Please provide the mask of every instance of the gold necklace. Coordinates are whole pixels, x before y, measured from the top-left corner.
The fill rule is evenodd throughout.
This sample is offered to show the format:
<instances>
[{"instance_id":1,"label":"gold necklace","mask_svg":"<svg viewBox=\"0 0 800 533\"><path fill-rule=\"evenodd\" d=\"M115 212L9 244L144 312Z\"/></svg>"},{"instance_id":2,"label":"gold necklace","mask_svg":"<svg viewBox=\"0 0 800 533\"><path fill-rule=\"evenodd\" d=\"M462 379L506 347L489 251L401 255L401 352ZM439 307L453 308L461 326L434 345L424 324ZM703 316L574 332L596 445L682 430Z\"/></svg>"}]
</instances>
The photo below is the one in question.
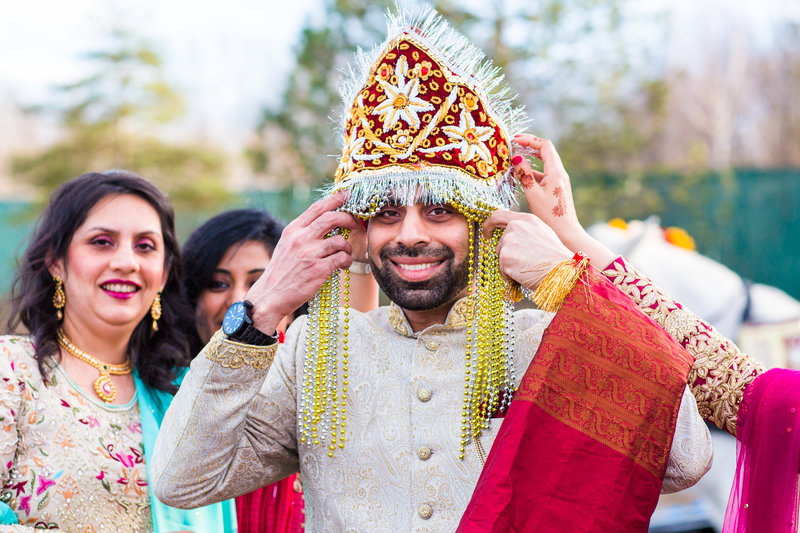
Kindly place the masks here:
<instances>
[{"instance_id":1,"label":"gold necklace","mask_svg":"<svg viewBox=\"0 0 800 533\"><path fill-rule=\"evenodd\" d=\"M115 364L105 363L99 361L73 344L71 342L61 328L58 332L58 340L60 345L69 353L80 360L96 368L100 372L100 376L95 380L94 385L96 393L104 402L109 403L113 402L116 398L116 388L110 378L110 374L119 375L127 375L132 373L133 369L133 365L129 358L125 363L119 365Z\"/></svg>"}]
</instances>

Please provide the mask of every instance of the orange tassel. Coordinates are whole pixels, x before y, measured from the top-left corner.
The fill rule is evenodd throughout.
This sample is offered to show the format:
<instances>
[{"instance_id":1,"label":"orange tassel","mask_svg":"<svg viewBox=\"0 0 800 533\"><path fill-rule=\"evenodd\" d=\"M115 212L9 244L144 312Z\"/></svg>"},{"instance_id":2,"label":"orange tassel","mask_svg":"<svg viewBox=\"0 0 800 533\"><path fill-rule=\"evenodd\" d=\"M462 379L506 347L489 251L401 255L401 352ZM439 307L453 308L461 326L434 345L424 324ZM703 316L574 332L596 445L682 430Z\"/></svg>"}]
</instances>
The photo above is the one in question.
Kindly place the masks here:
<instances>
[{"instance_id":1,"label":"orange tassel","mask_svg":"<svg viewBox=\"0 0 800 533\"><path fill-rule=\"evenodd\" d=\"M506 289L506 299L512 303L518 303L523 299L524 295L521 285L513 279L507 282Z\"/></svg>"},{"instance_id":2,"label":"orange tassel","mask_svg":"<svg viewBox=\"0 0 800 533\"><path fill-rule=\"evenodd\" d=\"M555 313L575 286L578 280L589 264L589 258L584 254L578 251L572 259L562 262L555 266L545 277L532 295L532 300L541 310Z\"/></svg>"}]
</instances>

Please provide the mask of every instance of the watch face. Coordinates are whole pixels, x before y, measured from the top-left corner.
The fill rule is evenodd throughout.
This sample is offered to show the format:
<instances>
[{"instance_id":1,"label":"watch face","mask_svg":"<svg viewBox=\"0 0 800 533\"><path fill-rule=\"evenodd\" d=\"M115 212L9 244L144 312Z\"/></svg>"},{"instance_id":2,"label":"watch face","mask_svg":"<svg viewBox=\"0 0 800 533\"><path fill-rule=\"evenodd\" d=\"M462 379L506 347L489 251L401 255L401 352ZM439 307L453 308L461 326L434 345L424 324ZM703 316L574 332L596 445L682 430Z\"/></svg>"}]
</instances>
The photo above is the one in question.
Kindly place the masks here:
<instances>
[{"instance_id":1,"label":"watch face","mask_svg":"<svg viewBox=\"0 0 800 533\"><path fill-rule=\"evenodd\" d=\"M245 310L244 305L240 302L236 302L229 307L224 317L222 327L223 332L227 335L231 335L238 331L245 321Z\"/></svg>"}]
</instances>

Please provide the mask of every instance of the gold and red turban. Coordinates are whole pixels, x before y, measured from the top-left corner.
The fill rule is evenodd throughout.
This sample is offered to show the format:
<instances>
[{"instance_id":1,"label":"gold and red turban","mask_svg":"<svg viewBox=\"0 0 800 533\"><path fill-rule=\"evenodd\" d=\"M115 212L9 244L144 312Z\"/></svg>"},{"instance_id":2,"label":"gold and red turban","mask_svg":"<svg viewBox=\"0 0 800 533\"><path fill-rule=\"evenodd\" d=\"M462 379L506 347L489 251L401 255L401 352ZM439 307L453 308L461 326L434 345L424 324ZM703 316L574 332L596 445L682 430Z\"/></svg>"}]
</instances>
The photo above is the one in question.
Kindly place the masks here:
<instances>
[{"instance_id":1,"label":"gold and red turban","mask_svg":"<svg viewBox=\"0 0 800 533\"><path fill-rule=\"evenodd\" d=\"M434 10L422 8L416 13L403 12L390 16L388 38L371 52L362 52L342 91L346 111L343 121L344 145L331 191L349 190L351 194L344 209L369 218L390 193L394 201L409 204L419 201L427 203L448 203L485 214L497 208L507 208L515 203L515 189L510 175L513 134L520 132L525 122L523 109L515 106L498 68L492 66L483 53L454 30Z\"/></svg>"}]
</instances>

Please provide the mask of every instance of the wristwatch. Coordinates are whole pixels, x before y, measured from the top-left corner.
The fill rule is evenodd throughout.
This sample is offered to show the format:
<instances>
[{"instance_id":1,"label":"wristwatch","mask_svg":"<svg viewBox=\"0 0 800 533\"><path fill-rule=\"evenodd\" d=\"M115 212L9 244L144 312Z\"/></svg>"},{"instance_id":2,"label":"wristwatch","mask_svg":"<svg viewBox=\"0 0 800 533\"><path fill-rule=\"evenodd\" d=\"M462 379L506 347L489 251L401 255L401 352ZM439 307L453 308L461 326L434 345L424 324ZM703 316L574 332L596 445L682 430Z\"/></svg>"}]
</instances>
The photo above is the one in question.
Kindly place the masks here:
<instances>
[{"instance_id":1,"label":"wristwatch","mask_svg":"<svg viewBox=\"0 0 800 533\"><path fill-rule=\"evenodd\" d=\"M242 302L236 302L229 307L223 319L222 328L223 332L227 335L230 340L241 343L259 346L268 346L274 344L278 341L277 335L268 335L256 328L253 322L251 314L253 306L251 302L245 300Z\"/></svg>"}]
</instances>

